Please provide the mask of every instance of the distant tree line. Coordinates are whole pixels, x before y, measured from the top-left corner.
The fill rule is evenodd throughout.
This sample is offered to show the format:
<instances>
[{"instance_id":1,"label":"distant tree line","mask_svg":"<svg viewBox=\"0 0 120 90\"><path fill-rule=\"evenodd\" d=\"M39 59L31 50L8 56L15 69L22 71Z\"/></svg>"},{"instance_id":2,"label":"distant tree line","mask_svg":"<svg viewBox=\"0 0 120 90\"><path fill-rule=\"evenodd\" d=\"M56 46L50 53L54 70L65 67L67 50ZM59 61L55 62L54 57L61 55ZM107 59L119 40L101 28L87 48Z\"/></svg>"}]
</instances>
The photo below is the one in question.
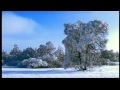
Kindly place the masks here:
<instances>
[{"instance_id":1,"label":"distant tree line","mask_svg":"<svg viewBox=\"0 0 120 90\"><path fill-rule=\"evenodd\" d=\"M11 53L8 53L3 50L2 53L2 65L13 66L15 66L21 68L58 68L63 67L63 66L65 62L65 55L62 47L59 46L57 50L55 50L55 48L51 42L48 43L51 43L51 45L49 44L44 45L40 45L39 48L35 49L34 49L31 47L29 47L23 50L23 51L18 49L20 48L16 45L14 45L14 48L9 52ZM107 65L110 61L114 62L118 62L119 60L119 53L117 52L113 52L113 50L103 50L99 53L96 53L96 58L98 54L99 56L100 54L99 60L93 59L92 58L92 62L94 62L94 65ZM71 63L72 64L68 66L70 67L72 66L76 67L73 65L78 65L78 60L77 62L76 57L74 57ZM49 47L46 46L48 45Z\"/></svg>"},{"instance_id":2,"label":"distant tree line","mask_svg":"<svg viewBox=\"0 0 120 90\"><path fill-rule=\"evenodd\" d=\"M24 68L22 67L27 68L38 68L43 67L41 68L48 67L52 67L50 68L57 67L62 67L62 65L64 58L64 52L62 47L60 45L56 51L56 49L51 41L49 41L45 44L47 45L40 45L39 48L34 49L31 47L29 47L23 50L23 51L19 49L18 45L14 45L14 48L9 52L11 53L8 53L3 50L2 53L2 64L5 65L10 66L14 66Z\"/></svg>"}]
</instances>

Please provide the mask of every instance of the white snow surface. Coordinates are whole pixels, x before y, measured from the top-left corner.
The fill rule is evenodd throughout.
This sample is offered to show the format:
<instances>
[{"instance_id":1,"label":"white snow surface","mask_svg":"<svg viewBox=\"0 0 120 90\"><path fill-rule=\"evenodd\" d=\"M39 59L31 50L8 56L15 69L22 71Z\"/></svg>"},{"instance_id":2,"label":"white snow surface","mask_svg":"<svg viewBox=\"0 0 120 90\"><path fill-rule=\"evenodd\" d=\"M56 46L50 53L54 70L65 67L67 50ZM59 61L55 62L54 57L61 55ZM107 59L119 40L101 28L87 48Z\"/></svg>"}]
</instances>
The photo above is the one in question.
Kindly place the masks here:
<instances>
[{"instance_id":1,"label":"white snow surface","mask_svg":"<svg viewBox=\"0 0 120 90\"><path fill-rule=\"evenodd\" d=\"M77 71L73 68L64 69L62 68L41 68L37 69L21 68L2 68L2 78L119 78L119 65L111 66L109 66L105 65L105 66L90 68L89 70L83 71Z\"/></svg>"}]
</instances>

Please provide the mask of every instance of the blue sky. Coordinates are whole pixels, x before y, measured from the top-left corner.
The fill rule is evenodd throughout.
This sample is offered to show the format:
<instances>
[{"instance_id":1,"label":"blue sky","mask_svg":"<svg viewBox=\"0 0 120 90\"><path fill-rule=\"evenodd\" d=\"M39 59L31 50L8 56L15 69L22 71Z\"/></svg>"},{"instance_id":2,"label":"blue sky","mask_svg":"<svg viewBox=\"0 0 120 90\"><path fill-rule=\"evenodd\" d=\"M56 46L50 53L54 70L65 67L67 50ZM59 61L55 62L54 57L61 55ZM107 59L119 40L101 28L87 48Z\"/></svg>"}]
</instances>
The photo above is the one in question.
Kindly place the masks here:
<instances>
[{"instance_id":1,"label":"blue sky","mask_svg":"<svg viewBox=\"0 0 120 90\"><path fill-rule=\"evenodd\" d=\"M8 11L3 11L2 14L2 49L9 52L13 47L14 44L17 44L21 50L22 50L28 47L37 48L38 48L40 44L44 44L48 41L52 41L55 46L56 47L60 46L64 47L65 46L61 43L62 41L66 36L64 33L64 23L74 23L80 20L83 22L87 23L87 22L95 20L95 19L100 20L109 24L109 33L108 37L107 37L109 41L108 40L107 48L108 50L112 49L115 51L119 51L119 12L117 11Z\"/></svg>"}]
</instances>

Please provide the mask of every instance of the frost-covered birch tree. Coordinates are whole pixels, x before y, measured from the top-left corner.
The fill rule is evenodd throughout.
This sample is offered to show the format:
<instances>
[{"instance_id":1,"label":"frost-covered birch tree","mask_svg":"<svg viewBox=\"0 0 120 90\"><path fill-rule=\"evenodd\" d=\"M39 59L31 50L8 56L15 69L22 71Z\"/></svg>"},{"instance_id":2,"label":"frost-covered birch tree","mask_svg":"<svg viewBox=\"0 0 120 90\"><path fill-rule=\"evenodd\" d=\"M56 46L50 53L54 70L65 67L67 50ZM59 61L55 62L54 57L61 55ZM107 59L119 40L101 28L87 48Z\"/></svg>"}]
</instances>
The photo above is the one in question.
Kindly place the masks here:
<instances>
[{"instance_id":1,"label":"frost-covered birch tree","mask_svg":"<svg viewBox=\"0 0 120 90\"><path fill-rule=\"evenodd\" d=\"M84 22L79 21L73 24L67 23L68 24L64 24L65 29L64 30L64 31L67 36L62 42L64 44L65 48L65 52L64 67L66 67L70 65L74 60L78 62L79 66L79 69L85 69L86 71L87 66L89 66L93 64L94 62L92 64L92 57L95 58L94 53L99 52L103 49L104 49L107 42L106 36L108 33L108 25L105 23L99 20L93 20L95 21L91 21L87 23L82 23Z\"/></svg>"}]
</instances>

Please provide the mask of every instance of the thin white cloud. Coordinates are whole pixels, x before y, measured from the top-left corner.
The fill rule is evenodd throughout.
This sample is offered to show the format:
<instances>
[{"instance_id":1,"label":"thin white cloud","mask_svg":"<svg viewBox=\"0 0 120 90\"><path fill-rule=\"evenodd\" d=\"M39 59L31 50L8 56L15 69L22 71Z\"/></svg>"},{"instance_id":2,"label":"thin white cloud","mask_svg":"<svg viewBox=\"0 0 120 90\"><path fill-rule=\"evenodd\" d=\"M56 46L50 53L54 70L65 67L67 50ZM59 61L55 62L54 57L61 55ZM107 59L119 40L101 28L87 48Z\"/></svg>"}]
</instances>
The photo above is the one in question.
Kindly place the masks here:
<instances>
[{"instance_id":1,"label":"thin white cloud","mask_svg":"<svg viewBox=\"0 0 120 90\"><path fill-rule=\"evenodd\" d=\"M26 34L30 34L33 33L35 29L39 27L39 24L33 20L29 18L23 17L17 15L12 12L3 12L2 15L2 33L6 35L10 35L13 34L11 35L16 34L24 34L22 33Z\"/></svg>"},{"instance_id":2,"label":"thin white cloud","mask_svg":"<svg viewBox=\"0 0 120 90\"><path fill-rule=\"evenodd\" d=\"M21 49L28 48L26 47L31 47L35 48L36 47L38 48L40 44L44 44L48 41L50 40L51 41L55 44L56 48L58 46L59 40L57 42L55 38L60 38L60 36L61 32L56 32L56 31L52 29L52 31L50 28L41 26L42 25L38 23L34 20L30 18L20 16L12 12L3 12L2 15L2 46L3 50L8 51L10 51L13 47L14 44L17 44L20 48ZM51 36L54 35L54 37ZM8 46L9 44L9 48Z\"/></svg>"}]
</instances>

